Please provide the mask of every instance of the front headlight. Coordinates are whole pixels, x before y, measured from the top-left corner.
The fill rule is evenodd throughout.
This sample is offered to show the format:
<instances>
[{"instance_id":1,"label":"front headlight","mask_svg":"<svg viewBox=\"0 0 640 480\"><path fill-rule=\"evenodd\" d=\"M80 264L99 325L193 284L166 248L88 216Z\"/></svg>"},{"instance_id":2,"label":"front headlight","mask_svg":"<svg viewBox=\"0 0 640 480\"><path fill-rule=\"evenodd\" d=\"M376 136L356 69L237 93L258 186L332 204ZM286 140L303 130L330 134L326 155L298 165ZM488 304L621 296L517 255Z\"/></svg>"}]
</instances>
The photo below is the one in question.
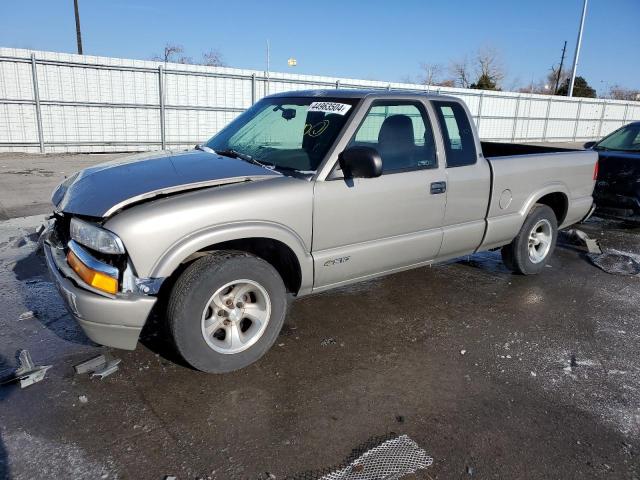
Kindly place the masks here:
<instances>
[{"instance_id":1,"label":"front headlight","mask_svg":"<svg viewBox=\"0 0 640 480\"><path fill-rule=\"evenodd\" d=\"M123 243L118 236L111 232L94 225L75 218L70 221L70 235L73 240L91 249L108 254L124 254L125 252Z\"/></svg>"}]
</instances>

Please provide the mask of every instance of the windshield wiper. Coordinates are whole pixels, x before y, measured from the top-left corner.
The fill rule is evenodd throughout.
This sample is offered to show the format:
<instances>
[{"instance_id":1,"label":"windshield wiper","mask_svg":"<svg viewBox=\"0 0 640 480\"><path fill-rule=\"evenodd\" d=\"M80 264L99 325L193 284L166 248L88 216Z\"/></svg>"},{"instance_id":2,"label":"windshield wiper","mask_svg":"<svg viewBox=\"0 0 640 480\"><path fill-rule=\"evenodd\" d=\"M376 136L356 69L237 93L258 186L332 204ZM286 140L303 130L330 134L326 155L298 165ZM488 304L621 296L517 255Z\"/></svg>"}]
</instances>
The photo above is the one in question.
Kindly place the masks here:
<instances>
[{"instance_id":1,"label":"windshield wiper","mask_svg":"<svg viewBox=\"0 0 640 480\"><path fill-rule=\"evenodd\" d=\"M255 159L251 156L237 151L233 149L229 149L225 150L216 150L215 153L233 158L237 158L262 167L271 170L275 170L275 165L263 163Z\"/></svg>"}]
</instances>

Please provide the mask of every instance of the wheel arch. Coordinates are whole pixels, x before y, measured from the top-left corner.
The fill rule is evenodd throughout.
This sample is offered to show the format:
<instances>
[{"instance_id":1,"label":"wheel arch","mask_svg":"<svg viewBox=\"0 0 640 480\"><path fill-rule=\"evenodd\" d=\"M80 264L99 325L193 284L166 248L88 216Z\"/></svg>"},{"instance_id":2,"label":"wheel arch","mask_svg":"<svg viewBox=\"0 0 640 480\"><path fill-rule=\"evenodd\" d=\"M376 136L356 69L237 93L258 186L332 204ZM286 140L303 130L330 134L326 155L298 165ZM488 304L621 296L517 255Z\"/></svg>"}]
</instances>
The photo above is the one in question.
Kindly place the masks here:
<instances>
[{"instance_id":1,"label":"wheel arch","mask_svg":"<svg viewBox=\"0 0 640 480\"><path fill-rule=\"evenodd\" d=\"M543 204L548 206L553 210L557 220L558 228L563 223L567 216L569 204L569 196L567 187L562 183L554 183L543 188L533 193L524 204L520 212L522 217L521 227L527 216L531 211L535 204Z\"/></svg>"},{"instance_id":2,"label":"wheel arch","mask_svg":"<svg viewBox=\"0 0 640 480\"><path fill-rule=\"evenodd\" d=\"M304 242L297 234L286 227L274 224L260 223L221 226L199 232L183 239L168 249L155 264L152 270L152 277L168 278L180 273L186 264L214 250L237 250L253 254L271 264L281 276L288 291L296 295L310 293L313 281L313 260Z\"/></svg>"}]
</instances>

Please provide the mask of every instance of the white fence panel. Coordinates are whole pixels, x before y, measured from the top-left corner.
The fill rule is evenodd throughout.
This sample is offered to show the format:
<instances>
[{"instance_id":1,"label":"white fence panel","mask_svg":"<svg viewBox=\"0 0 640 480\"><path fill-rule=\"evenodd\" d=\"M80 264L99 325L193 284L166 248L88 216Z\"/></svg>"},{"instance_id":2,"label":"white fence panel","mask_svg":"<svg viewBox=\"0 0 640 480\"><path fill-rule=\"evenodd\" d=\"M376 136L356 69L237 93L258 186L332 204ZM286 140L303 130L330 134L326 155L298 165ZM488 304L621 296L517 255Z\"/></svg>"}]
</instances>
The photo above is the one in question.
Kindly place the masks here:
<instances>
[{"instance_id":1,"label":"white fence panel","mask_svg":"<svg viewBox=\"0 0 640 480\"><path fill-rule=\"evenodd\" d=\"M0 48L0 151L39 151L48 152L149 150L192 146L210 137L243 111L265 95L292 90L350 88L394 89L452 95L466 101L475 120L482 139L511 142L554 141L584 141L598 138L633 120L640 120L640 103L473 90L355 79L260 71L220 67L160 63L149 61Z\"/></svg>"}]
</instances>

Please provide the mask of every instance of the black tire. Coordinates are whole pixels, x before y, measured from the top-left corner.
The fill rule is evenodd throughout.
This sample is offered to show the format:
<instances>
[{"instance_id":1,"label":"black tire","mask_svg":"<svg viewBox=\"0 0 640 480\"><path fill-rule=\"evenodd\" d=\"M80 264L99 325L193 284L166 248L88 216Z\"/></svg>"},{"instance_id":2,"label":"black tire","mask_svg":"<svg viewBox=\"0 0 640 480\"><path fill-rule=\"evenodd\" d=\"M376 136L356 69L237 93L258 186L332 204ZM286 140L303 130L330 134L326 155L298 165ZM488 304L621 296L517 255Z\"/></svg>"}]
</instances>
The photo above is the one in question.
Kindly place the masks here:
<instances>
[{"instance_id":1,"label":"black tire","mask_svg":"<svg viewBox=\"0 0 640 480\"><path fill-rule=\"evenodd\" d=\"M524 275L532 275L540 273L545 267L549 258L553 253L555 249L558 233L557 220L555 214L551 208L546 205L539 204L535 204L529 213L521 229L518 234L511 243L503 247L501 251L503 262L509 269L516 273ZM529 252L529 237L534 227L540 222L546 220L550 226L551 239L549 247L546 253L541 260L534 262L531 258Z\"/></svg>"},{"instance_id":2,"label":"black tire","mask_svg":"<svg viewBox=\"0 0 640 480\"><path fill-rule=\"evenodd\" d=\"M284 283L275 268L265 261L247 253L235 251L216 251L193 262L176 281L170 296L167 308L167 319L170 332L177 350L187 363L196 369L210 373L223 373L233 371L247 366L261 358L274 343L283 325L288 303ZM257 341L245 350L237 353L221 353L211 348L203 336L202 327L202 318L203 312L214 292L228 283L240 279L248 279L261 285L267 291L271 306L271 311L266 328Z\"/></svg>"}]
</instances>

